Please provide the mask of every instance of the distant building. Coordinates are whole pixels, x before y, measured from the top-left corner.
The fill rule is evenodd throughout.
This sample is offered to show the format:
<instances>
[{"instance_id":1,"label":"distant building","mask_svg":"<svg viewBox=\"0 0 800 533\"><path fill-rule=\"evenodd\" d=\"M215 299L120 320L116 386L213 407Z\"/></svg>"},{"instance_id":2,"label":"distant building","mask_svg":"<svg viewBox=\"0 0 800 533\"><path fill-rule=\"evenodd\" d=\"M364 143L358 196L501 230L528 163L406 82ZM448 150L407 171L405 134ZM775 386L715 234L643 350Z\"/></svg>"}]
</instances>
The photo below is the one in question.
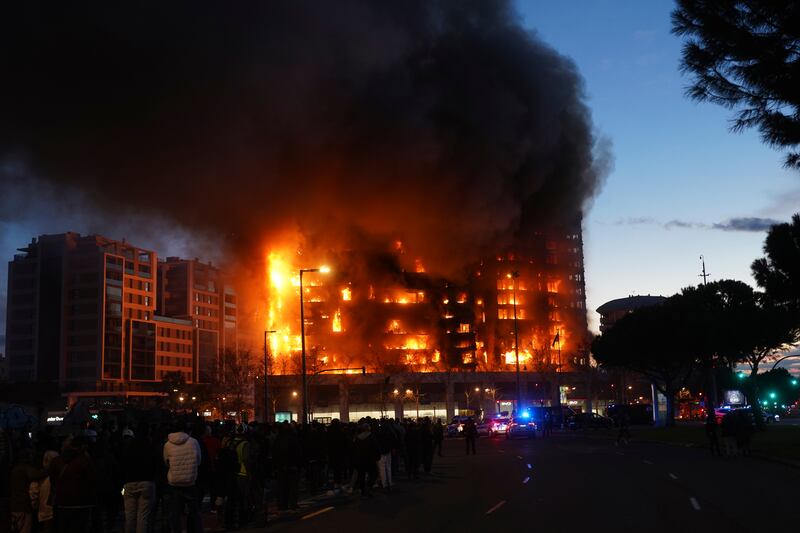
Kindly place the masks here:
<instances>
[{"instance_id":1,"label":"distant building","mask_svg":"<svg viewBox=\"0 0 800 533\"><path fill-rule=\"evenodd\" d=\"M126 396L153 395L166 374L177 373L188 383L211 379L205 369L214 367L221 349L236 344L235 311L235 294L218 282L219 271L197 262L170 258L164 265L173 295L160 299L162 278L155 252L97 235L84 236L69 232L55 235L42 235L23 248L9 264L6 357L9 380L15 382L57 382L62 390L74 393L113 395L122 392ZM186 293L182 307L178 296L181 286ZM181 283L181 272L189 273Z\"/></svg>"},{"instance_id":2,"label":"distant building","mask_svg":"<svg viewBox=\"0 0 800 533\"><path fill-rule=\"evenodd\" d=\"M603 333L618 320L629 313L639 308L651 306L660 304L666 301L666 297L646 295L647 296L630 296L626 298L615 299L605 303L596 309L597 313L601 315L600 324L600 329Z\"/></svg>"},{"instance_id":3,"label":"distant building","mask_svg":"<svg viewBox=\"0 0 800 533\"><path fill-rule=\"evenodd\" d=\"M161 315L188 320L195 330L195 345L197 356L194 381L205 383L211 381L218 370L221 353L227 350L237 350L237 297L230 284L226 284L222 271L210 264L202 263L197 259L187 260L169 256L165 261L159 263L158 276L158 310Z\"/></svg>"}]
</instances>

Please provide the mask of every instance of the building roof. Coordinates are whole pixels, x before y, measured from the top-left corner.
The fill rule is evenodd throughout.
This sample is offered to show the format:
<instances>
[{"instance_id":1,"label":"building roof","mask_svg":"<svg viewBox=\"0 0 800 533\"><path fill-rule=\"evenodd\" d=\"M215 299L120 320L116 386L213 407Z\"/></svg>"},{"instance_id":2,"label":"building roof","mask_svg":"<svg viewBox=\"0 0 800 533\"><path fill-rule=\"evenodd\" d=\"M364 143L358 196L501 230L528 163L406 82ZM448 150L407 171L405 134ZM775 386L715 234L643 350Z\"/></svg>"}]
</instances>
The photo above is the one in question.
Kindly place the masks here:
<instances>
[{"instance_id":1,"label":"building roof","mask_svg":"<svg viewBox=\"0 0 800 533\"><path fill-rule=\"evenodd\" d=\"M667 297L646 295L647 296L631 296L624 298L615 299L605 303L596 309L599 314L604 315L617 311L628 311L643 307L656 305L664 302Z\"/></svg>"}]
</instances>

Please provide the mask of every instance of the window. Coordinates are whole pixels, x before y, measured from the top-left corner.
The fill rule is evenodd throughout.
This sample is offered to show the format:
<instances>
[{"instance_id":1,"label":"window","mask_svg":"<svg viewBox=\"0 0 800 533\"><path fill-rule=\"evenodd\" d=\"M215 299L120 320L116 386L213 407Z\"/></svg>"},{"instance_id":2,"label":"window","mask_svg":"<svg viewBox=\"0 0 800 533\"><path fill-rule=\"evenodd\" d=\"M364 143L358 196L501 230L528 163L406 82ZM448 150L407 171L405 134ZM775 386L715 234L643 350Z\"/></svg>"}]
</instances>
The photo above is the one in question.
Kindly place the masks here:
<instances>
[{"instance_id":1,"label":"window","mask_svg":"<svg viewBox=\"0 0 800 533\"><path fill-rule=\"evenodd\" d=\"M461 333L469 333L471 328L470 329L470 324L466 323L461 323L458 328L458 332Z\"/></svg>"}]
</instances>

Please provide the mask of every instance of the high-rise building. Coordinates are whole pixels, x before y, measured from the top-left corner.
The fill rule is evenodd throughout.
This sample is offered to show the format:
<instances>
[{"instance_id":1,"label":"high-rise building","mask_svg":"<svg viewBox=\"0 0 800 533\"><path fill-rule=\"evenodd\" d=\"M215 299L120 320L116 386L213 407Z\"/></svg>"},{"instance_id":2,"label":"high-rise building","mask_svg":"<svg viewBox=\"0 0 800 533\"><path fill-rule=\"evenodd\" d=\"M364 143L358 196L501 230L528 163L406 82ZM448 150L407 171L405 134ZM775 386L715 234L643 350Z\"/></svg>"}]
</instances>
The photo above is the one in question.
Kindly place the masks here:
<instances>
[{"instance_id":1,"label":"high-rise building","mask_svg":"<svg viewBox=\"0 0 800 533\"><path fill-rule=\"evenodd\" d=\"M8 380L55 382L68 392L152 393L167 374L178 374L187 383L212 380L221 349L236 347L236 298L233 290L222 283L219 269L198 262L169 258L164 264L164 276L160 275L156 252L96 235L84 236L69 232L38 237L20 251L9 264L7 323Z\"/></svg>"},{"instance_id":2,"label":"high-rise building","mask_svg":"<svg viewBox=\"0 0 800 533\"><path fill-rule=\"evenodd\" d=\"M55 235L44 235L34 240L9 263L7 326L9 366L9 379L16 381L56 381L75 389L112 388L130 378L132 370L148 362L139 360L128 342L131 321L150 321L155 312L155 284L156 256L154 252L99 236L83 236L72 232Z\"/></svg>"},{"instance_id":3,"label":"high-rise building","mask_svg":"<svg viewBox=\"0 0 800 533\"><path fill-rule=\"evenodd\" d=\"M187 320L193 325L195 332L195 349L197 353L194 381L205 383L212 381L219 370L222 353L226 350L237 350L237 302L236 295L231 285L226 283L223 273L220 269L197 259L187 260L174 257L168 257L159 264L158 277L158 310L161 315Z\"/></svg>"}]
</instances>

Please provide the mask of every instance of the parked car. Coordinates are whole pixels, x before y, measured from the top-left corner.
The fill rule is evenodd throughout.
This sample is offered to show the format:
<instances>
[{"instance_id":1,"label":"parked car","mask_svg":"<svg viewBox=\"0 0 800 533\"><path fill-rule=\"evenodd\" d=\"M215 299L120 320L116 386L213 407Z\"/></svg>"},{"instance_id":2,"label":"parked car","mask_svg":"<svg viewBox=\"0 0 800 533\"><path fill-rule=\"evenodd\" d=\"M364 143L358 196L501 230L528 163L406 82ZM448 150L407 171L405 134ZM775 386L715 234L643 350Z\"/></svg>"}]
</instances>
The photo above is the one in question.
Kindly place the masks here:
<instances>
[{"instance_id":1,"label":"parked car","mask_svg":"<svg viewBox=\"0 0 800 533\"><path fill-rule=\"evenodd\" d=\"M610 418L599 415L595 413L579 413L570 418L568 423L568 427L573 430L582 429L588 429L611 428L614 426L614 421Z\"/></svg>"},{"instance_id":2,"label":"parked car","mask_svg":"<svg viewBox=\"0 0 800 533\"><path fill-rule=\"evenodd\" d=\"M629 425L635 425L654 424L653 417L652 406L648 404L616 404L608 406L607 417L615 421L615 425L619 425L620 416L627 415Z\"/></svg>"},{"instance_id":3,"label":"parked car","mask_svg":"<svg viewBox=\"0 0 800 533\"><path fill-rule=\"evenodd\" d=\"M510 419L506 433L506 438L509 439L521 437L535 438L537 428L537 424L528 417L524 418L515 418Z\"/></svg>"},{"instance_id":4,"label":"parked car","mask_svg":"<svg viewBox=\"0 0 800 533\"><path fill-rule=\"evenodd\" d=\"M491 432L491 425L492 421L486 419L476 424L476 427L478 436L490 436Z\"/></svg>"},{"instance_id":5,"label":"parked car","mask_svg":"<svg viewBox=\"0 0 800 533\"><path fill-rule=\"evenodd\" d=\"M503 434L506 434L510 421L509 417L498 417L491 420L490 425L489 432L489 436L492 437Z\"/></svg>"},{"instance_id":6,"label":"parked car","mask_svg":"<svg viewBox=\"0 0 800 533\"><path fill-rule=\"evenodd\" d=\"M451 423L447 425L447 436L452 437L456 436L460 436L464 425L472 416L458 415L452 419Z\"/></svg>"}]
</instances>

